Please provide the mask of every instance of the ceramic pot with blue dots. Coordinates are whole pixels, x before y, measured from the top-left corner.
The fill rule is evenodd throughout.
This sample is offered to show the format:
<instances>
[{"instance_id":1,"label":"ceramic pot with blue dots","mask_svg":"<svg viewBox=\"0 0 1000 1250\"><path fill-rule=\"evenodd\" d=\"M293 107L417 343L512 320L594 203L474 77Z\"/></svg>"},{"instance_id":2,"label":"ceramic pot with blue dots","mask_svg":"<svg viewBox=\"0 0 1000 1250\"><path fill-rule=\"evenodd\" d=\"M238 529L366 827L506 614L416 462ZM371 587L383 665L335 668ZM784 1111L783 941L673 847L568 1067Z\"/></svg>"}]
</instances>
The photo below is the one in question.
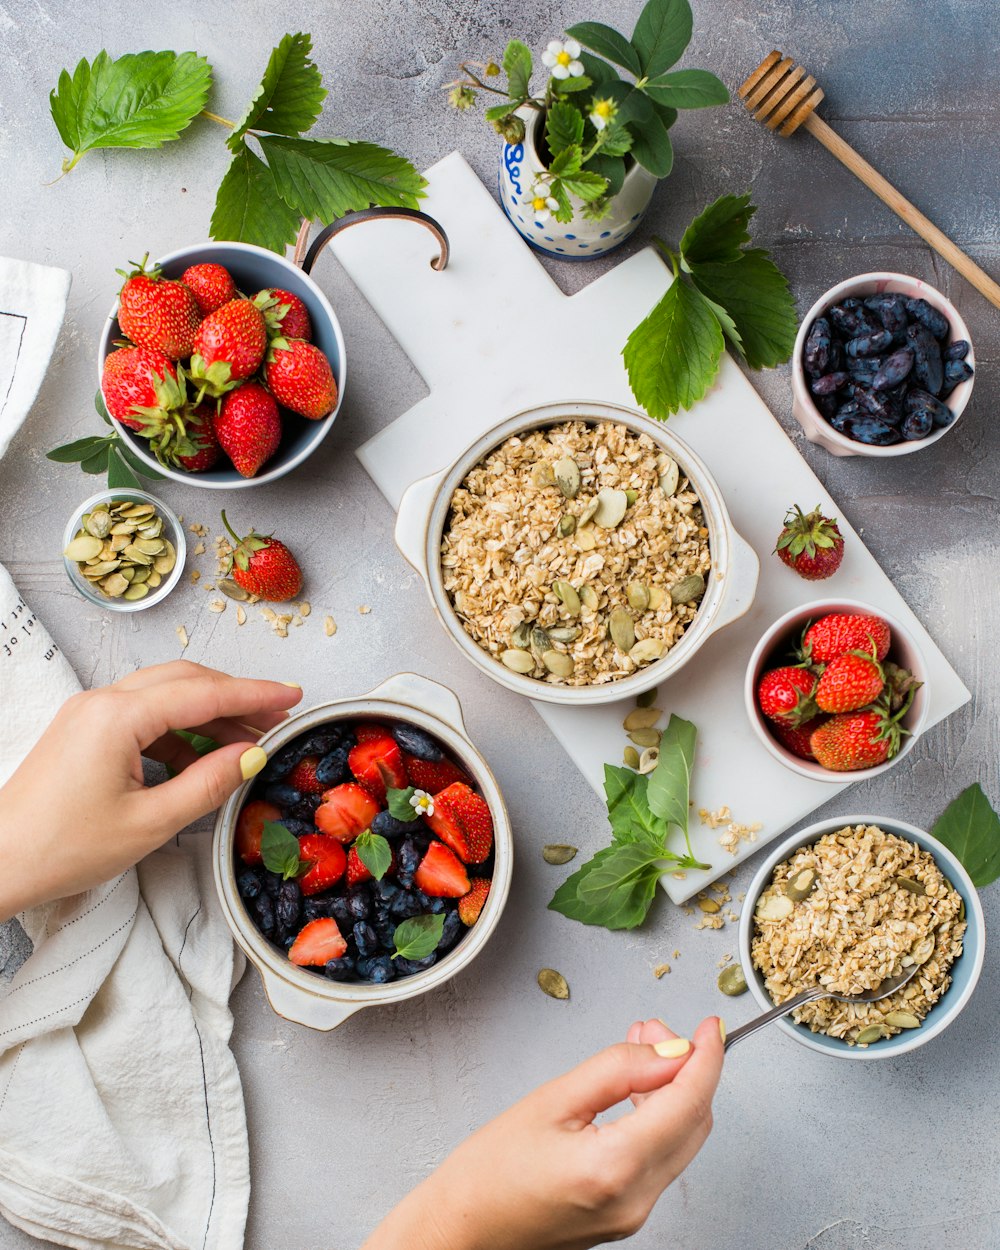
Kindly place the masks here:
<instances>
[{"instance_id":1,"label":"ceramic pot with blue dots","mask_svg":"<svg viewBox=\"0 0 1000 1250\"><path fill-rule=\"evenodd\" d=\"M583 260L605 255L626 241L633 233L645 213L658 180L639 164L631 164L621 190L613 199L610 213L600 221L588 221L582 214L583 203L571 195L575 218L568 224L558 223L547 206L535 211L532 193L538 178L547 171L537 151L536 138L543 116L539 110L524 108L518 114L526 124L523 142L503 145L500 154L498 186L501 205L513 225L534 250L565 260Z\"/></svg>"}]
</instances>

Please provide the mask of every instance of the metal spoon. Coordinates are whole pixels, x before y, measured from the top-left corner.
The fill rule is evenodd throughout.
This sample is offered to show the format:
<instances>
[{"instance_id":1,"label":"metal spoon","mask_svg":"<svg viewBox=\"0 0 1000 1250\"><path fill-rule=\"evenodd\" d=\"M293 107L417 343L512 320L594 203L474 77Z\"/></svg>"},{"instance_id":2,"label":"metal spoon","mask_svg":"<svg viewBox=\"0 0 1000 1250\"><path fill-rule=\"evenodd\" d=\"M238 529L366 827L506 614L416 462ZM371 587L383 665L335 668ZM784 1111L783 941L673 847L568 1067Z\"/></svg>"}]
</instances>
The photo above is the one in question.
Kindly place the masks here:
<instances>
[{"instance_id":1,"label":"metal spoon","mask_svg":"<svg viewBox=\"0 0 1000 1250\"><path fill-rule=\"evenodd\" d=\"M866 1004L879 1001L891 995L907 984L919 970L920 964L916 962L900 975L885 980L872 990L862 994L852 996L837 994L822 986L816 986L805 990L737 1029L728 1035L725 1044L726 1051L740 1041L802 1005L825 998L832 998L841 1002Z\"/></svg>"}]
</instances>

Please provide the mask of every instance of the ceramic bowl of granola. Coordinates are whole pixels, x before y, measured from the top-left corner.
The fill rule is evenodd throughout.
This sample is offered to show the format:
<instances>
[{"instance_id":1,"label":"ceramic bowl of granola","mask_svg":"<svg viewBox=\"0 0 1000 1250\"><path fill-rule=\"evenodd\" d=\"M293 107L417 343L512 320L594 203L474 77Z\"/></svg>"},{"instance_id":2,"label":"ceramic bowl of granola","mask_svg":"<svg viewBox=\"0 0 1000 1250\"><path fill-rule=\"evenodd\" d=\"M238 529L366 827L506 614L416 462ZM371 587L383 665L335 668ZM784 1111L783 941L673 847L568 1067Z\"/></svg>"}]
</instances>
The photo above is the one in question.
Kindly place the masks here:
<instances>
[{"instance_id":1,"label":"ceramic bowl of granola","mask_svg":"<svg viewBox=\"0 0 1000 1250\"><path fill-rule=\"evenodd\" d=\"M847 995L864 992L918 962L917 975L891 997L871 1004L844 1004L828 998L809 1004L776 1022L779 1029L809 1048L834 1057L869 1060L897 1057L932 1040L958 1016L975 990L983 964L985 945L984 921L977 890L962 864L949 849L927 832L895 818L851 815L822 820L791 836L770 851L749 886L739 928L740 959L751 994L764 1011L819 982Z\"/></svg>"},{"instance_id":2,"label":"ceramic bowl of granola","mask_svg":"<svg viewBox=\"0 0 1000 1250\"><path fill-rule=\"evenodd\" d=\"M511 690L544 701L585 707L628 698L659 684L685 665L713 633L745 614L753 600L760 566L754 551L734 529L718 486L701 460L675 435L636 411L604 402L569 401L533 407L503 421L466 449L448 469L412 484L401 501L395 535L398 548L424 579L437 614L457 647L483 672Z\"/></svg>"}]
</instances>

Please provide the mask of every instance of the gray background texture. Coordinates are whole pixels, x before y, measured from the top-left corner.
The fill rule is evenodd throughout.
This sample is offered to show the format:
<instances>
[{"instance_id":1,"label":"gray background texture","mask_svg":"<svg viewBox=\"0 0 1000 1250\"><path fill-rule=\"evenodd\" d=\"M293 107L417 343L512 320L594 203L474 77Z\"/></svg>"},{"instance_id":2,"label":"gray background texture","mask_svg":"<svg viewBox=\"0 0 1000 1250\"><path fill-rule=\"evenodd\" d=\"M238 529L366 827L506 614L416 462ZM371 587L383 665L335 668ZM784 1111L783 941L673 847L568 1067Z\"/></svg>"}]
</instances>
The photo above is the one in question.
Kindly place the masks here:
<instances>
[{"instance_id":1,"label":"gray background texture","mask_svg":"<svg viewBox=\"0 0 1000 1250\"><path fill-rule=\"evenodd\" d=\"M422 0L139 4L0 1L0 253L69 268L74 277L65 329L36 406L0 468L0 557L88 686L179 655L175 626L189 629L187 658L243 673L302 682L307 703L360 692L404 668L450 684L504 789L516 829L517 865L512 895L498 930L474 967L433 995L356 1016L331 1036L308 1032L273 1015L251 971L236 990L234 1042L247 1096L253 1184L246 1250L353 1250L386 1210L468 1132L529 1089L624 1034L632 1019L658 1015L685 1034L706 1014L723 1012L732 1028L752 1014L750 999L724 1000L715 987L717 960L735 949L735 928L707 934L664 899L641 931L624 935L580 927L545 909L564 872L541 861L540 845L565 839L592 851L606 839L602 806L537 716L461 660L436 623L419 581L392 546L392 512L353 456L354 448L422 396L421 379L328 253L315 271L345 327L352 376L343 411L324 447L289 479L227 500L236 523L277 529L302 558L313 617L282 641L254 618L237 631L233 612L208 614L206 593L186 584L153 612L120 618L87 606L68 585L58 553L64 523L95 481L44 459L46 448L98 430L92 405L97 338L125 260L205 240L215 188L227 164L222 130L203 120L161 151L92 153L55 186L63 153L46 104L61 69L105 47L114 55L149 47L199 50L216 70L212 109L235 118L256 86L270 47L287 31L311 30L330 96L316 134L369 138L400 149L422 168L457 147L492 188L499 142L477 117L448 109L444 89L461 57L485 60L516 34L538 51L572 21L595 17L630 30L641 3ZM922 738L904 765L834 800L823 813L888 812L927 828L959 790L978 778L997 800L997 663L997 312L811 139L775 140L735 105L682 116L673 132L678 157L632 247L656 233L675 240L693 214L719 194L754 189L756 242L776 254L803 312L826 287L857 272L887 268L925 277L956 302L971 328L979 366L974 398L957 428L934 449L896 460L836 459L806 443L791 417L788 367L751 379L973 692L973 702ZM937 1040L906 1058L874 1064L833 1062L770 1030L735 1050L725 1068L711 1140L632 1242L638 1250L740 1246L750 1250L990 1250L1000 1244L1000 1148L995 1007L1000 981L991 938L980 987L964 1014ZM1000 274L998 20L994 0L695 0L695 37L684 63L714 69L733 89L774 45L814 71L828 95L821 114L994 275ZM217 496L169 483L162 493L176 510L218 532ZM545 964L562 970L573 1000L559 1004L537 992L534 973ZM576 290L614 261L551 268L564 290ZM27 1250L40 1242L0 1225L2 1250ZM1000 889L983 894L988 926L1000 922ZM498 327L514 354L522 327ZM340 627L331 641L320 626L328 611ZM651 968L666 959L674 972L657 982ZM769 500L776 519L790 500ZM745 888L752 861L732 886Z\"/></svg>"}]
</instances>

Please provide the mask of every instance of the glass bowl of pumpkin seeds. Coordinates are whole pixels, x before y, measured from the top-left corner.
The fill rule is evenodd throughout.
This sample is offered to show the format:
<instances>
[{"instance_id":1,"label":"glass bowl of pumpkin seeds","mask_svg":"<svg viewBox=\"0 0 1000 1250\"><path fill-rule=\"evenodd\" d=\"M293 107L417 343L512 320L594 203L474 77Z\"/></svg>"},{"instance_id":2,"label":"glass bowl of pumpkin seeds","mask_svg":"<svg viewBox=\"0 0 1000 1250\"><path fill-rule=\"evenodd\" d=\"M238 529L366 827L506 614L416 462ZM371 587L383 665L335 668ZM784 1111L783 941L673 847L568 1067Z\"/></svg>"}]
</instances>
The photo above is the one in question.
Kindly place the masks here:
<instances>
[{"instance_id":1,"label":"glass bowl of pumpkin seeds","mask_svg":"<svg viewBox=\"0 0 1000 1250\"><path fill-rule=\"evenodd\" d=\"M115 612L135 612L156 604L167 596L179 580L185 563L186 545L183 529L177 516L161 501L143 490L104 490L85 501L68 521L63 542L64 563L72 585L91 603Z\"/></svg>"}]
</instances>

